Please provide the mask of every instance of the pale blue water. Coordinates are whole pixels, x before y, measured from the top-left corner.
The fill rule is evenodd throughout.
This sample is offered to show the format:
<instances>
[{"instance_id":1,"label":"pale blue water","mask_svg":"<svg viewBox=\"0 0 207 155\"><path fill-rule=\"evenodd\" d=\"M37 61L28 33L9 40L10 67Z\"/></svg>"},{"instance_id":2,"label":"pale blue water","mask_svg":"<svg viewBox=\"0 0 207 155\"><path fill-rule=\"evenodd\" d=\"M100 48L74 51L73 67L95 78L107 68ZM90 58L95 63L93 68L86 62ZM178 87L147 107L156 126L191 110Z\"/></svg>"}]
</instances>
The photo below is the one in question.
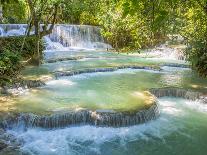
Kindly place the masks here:
<instances>
[{"instance_id":1,"label":"pale blue water","mask_svg":"<svg viewBox=\"0 0 207 155\"><path fill-rule=\"evenodd\" d=\"M131 110L142 107L149 98L143 93L151 88L170 87L176 87L206 91L207 89L207 80L198 77L194 72L187 68L183 68L164 66L160 64L171 63L186 64L183 61L151 59L142 58L123 55L118 55L114 53L110 53L90 51L82 51L80 52L61 53L58 56L63 58L67 57L82 56L83 58L79 60L57 62L53 63L46 63L37 68L33 67L28 69L24 72L26 77L34 76L39 77L43 75L49 75L57 71L67 71L91 68L101 68L128 65L154 65L161 67L161 71L133 69L124 69L113 72L95 73L87 73L69 77L65 76L50 80L46 82L46 86L28 91L26 94L13 98L12 103L15 110L37 113L43 113L77 108L100 109ZM40 128L30 128L25 131L17 130L8 131L16 136L16 137L24 142L21 147L21 151L27 154L36 155L138 155L164 155L168 154L173 155L205 155L207 151L207 106L199 103L178 98L163 98L159 99L160 117L156 120L151 121L145 124L135 126L118 128L106 128L90 126L80 126L49 130ZM57 55L50 53L46 59L52 59Z\"/></svg>"}]
</instances>

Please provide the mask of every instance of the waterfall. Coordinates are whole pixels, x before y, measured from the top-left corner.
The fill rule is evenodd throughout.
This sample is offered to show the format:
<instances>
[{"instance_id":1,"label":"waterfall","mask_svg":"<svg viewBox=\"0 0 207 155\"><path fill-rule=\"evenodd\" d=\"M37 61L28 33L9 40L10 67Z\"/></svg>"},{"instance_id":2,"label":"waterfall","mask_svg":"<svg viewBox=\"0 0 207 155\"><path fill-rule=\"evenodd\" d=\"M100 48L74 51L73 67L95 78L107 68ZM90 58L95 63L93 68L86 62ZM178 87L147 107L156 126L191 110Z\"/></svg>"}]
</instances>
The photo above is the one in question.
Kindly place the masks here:
<instances>
[{"instance_id":1,"label":"waterfall","mask_svg":"<svg viewBox=\"0 0 207 155\"><path fill-rule=\"evenodd\" d=\"M45 44L46 51L47 50L58 50L79 49L108 49L112 48L110 45L105 43L103 37L102 37L100 32L100 28L96 26L82 25L72 25L62 24L58 24L56 25L55 25L53 30L51 34L47 36L43 37ZM26 24L1 24L0 27L0 36L8 37L9 36L20 36L25 34L27 26ZM34 30L31 30L33 31L29 34L34 34Z\"/></svg>"},{"instance_id":2,"label":"waterfall","mask_svg":"<svg viewBox=\"0 0 207 155\"><path fill-rule=\"evenodd\" d=\"M1 26L0 29L0 36L4 36L4 30Z\"/></svg>"},{"instance_id":3,"label":"waterfall","mask_svg":"<svg viewBox=\"0 0 207 155\"><path fill-rule=\"evenodd\" d=\"M173 88L156 88L150 89L150 92L155 95L155 96L159 98L160 97L168 96L171 97L177 97L191 100L195 100L200 99L200 96L201 98L203 94L199 92L196 92L191 90L187 90L180 88L175 88L171 87Z\"/></svg>"},{"instance_id":4,"label":"waterfall","mask_svg":"<svg viewBox=\"0 0 207 155\"><path fill-rule=\"evenodd\" d=\"M180 48L179 46L177 47L172 48L167 44L169 43L165 43L153 48L154 49L148 49L142 54L140 54L144 57L159 59L163 59L167 60L165 59L176 60L184 60L186 59L184 55L183 48L184 50L184 47Z\"/></svg>"},{"instance_id":5,"label":"waterfall","mask_svg":"<svg viewBox=\"0 0 207 155\"><path fill-rule=\"evenodd\" d=\"M159 111L157 103L155 102L150 108L141 110L137 112L132 113L122 112L118 112L111 110L98 110L94 111L86 110L70 111L64 112L48 115L42 115L44 116L27 113L19 114L18 114L5 119L2 125L5 128L22 128L20 127L26 128L30 127L31 128L37 127L48 128L52 129L53 128L57 128L66 127L70 125L88 125L86 124L97 126L119 127L125 126L129 126L144 123L148 121L152 120L158 117L159 115Z\"/></svg>"},{"instance_id":6,"label":"waterfall","mask_svg":"<svg viewBox=\"0 0 207 155\"><path fill-rule=\"evenodd\" d=\"M101 37L100 29L99 27L86 25L55 25L54 30L53 28L53 33L49 35L49 39L50 37L51 41L61 43L64 47L77 48L96 49L107 49L112 47L108 44L104 43L104 40L102 36Z\"/></svg>"},{"instance_id":7,"label":"waterfall","mask_svg":"<svg viewBox=\"0 0 207 155\"><path fill-rule=\"evenodd\" d=\"M59 42L55 42L51 41L51 40L48 36L44 36L43 38L44 40L46 50L66 50L66 48L60 43Z\"/></svg>"},{"instance_id":8,"label":"waterfall","mask_svg":"<svg viewBox=\"0 0 207 155\"><path fill-rule=\"evenodd\" d=\"M68 71L59 71L55 73L55 77L57 78L63 76L71 76L87 73L105 72L112 72L122 69L138 69L142 70L140 69L155 71L160 71L160 69L158 68L148 66L132 65L122 65L124 66L115 67L99 68L86 69L82 70Z\"/></svg>"},{"instance_id":9,"label":"waterfall","mask_svg":"<svg viewBox=\"0 0 207 155\"><path fill-rule=\"evenodd\" d=\"M0 36L5 36L3 37L12 36L20 36L25 34L27 26L26 24L1 24L0 27Z\"/></svg>"}]
</instances>

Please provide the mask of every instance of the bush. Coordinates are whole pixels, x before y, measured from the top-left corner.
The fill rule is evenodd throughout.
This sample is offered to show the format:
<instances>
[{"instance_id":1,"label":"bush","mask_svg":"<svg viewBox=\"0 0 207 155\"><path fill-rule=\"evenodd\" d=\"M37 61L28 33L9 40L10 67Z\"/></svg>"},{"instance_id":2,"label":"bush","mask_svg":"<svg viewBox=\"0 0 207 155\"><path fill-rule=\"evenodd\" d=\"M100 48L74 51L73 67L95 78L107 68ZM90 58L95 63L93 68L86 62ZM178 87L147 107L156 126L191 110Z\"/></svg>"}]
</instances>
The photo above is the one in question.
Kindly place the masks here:
<instances>
[{"instance_id":1,"label":"bush","mask_svg":"<svg viewBox=\"0 0 207 155\"><path fill-rule=\"evenodd\" d=\"M24 39L24 36L18 36L14 37L4 37L0 38L0 53L6 50L12 51L15 52L20 53L21 57L25 59L30 58L34 55L35 55L36 48L36 44L35 42L36 38L33 36L27 37L25 38L25 42L23 48L22 48L22 44ZM40 51L43 51L43 43L41 43L40 46ZM21 51L21 47L22 49Z\"/></svg>"},{"instance_id":2,"label":"bush","mask_svg":"<svg viewBox=\"0 0 207 155\"><path fill-rule=\"evenodd\" d=\"M191 46L190 46L186 49L186 53L187 59L191 62L193 69L195 69L199 74L200 75L204 77L207 77L207 43L205 39L203 40L196 40L193 42L191 42Z\"/></svg>"},{"instance_id":3,"label":"bush","mask_svg":"<svg viewBox=\"0 0 207 155\"><path fill-rule=\"evenodd\" d=\"M23 36L19 36L17 37L4 37L0 38L0 86L7 85L5 84L11 83L17 79L20 72L24 66L23 65L21 62L21 61L26 60L30 58L33 58L36 53L36 38L32 36L28 37L25 38L25 42L23 47L22 49L22 45L24 38ZM41 42L40 51L44 50L43 49L43 45Z\"/></svg>"},{"instance_id":4,"label":"bush","mask_svg":"<svg viewBox=\"0 0 207 155\"><path fill-rule=\"evenodd\" d=\"M17 77L19 73L19 72L23 66L22 66L20 62L21 58L20 54L18 53L12 52L14 51L4 50L4 52L1 52L0 55L0 86L5 85L7 84L5 83L10 83L12 82L12 78Z\"/></svg>"}]
</instances>

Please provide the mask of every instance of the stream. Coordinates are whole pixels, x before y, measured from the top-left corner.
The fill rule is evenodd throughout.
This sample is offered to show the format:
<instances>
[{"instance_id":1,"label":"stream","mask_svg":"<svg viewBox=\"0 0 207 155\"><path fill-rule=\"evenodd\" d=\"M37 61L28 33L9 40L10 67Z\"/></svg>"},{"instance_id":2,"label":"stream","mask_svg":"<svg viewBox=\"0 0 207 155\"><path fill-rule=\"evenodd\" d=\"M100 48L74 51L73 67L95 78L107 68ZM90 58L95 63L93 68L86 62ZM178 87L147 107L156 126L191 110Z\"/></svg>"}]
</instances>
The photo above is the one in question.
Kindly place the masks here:
<instances>
[{"instance_id":1,"label":"stream","mask_svg":"<svg viewBox=\"0 0 207 155\"><path fill-rule=\"evenodd\" d=\"M0 103L0 110L4 113L17 114L18 119L16 118L11 121L5 121L6 132L14 137L20 144L17 152L11 149L0 153L5 155L9 152L33 155L127 155L164 155L168 154L173 155L204 155L207 151L207 104L201 101L199 96L191 100L189 96L200 94L205 98L207 93L207 79L199 77L196 73L189 68L189 64L181 58L178 48L172 47L166 44L138 53L131 54L110 52L111 46L105 43L100 34L100 28L91 26L67 25L56 25L52 34L44 38L45 45L44 58L44 63L37 67L31 66L26 67L22 73L24 79L39 79L44 81L45 85L37 88L27 89L19 89L17 94L9 98L6 102ZM23 35L25 30L25 25L5 25L0 26L1 34L5 36ZM152 89L167 89L162 96L157 98L155 94L152 93ZM174 88L176 93L169 92L168 88ZM155 108L149 108L155 106Z\"/></svg>"}]
</instances>

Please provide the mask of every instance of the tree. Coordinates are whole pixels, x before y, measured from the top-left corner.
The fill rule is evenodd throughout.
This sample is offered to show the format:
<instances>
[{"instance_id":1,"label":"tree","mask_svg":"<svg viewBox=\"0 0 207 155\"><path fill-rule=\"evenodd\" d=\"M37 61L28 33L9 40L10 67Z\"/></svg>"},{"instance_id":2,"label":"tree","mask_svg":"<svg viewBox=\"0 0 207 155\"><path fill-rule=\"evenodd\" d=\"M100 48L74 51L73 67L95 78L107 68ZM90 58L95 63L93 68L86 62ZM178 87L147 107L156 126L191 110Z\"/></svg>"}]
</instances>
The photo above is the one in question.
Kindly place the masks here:
<instances>
[{"instance_id":1,"label":"tree","mask_svg":"<svg viewBox=\"0 0 207 155\"><path fill-rule=\"evenodd\" d=\"M40 44L40 40L42 37L51 33L53 29L57 19L59 4L60 6L60 1L56 0L27 0L27 2L29 9L29 20L28 25L27 36L29 36L32 28L34 27L34 34L36 37L36 42L37 48L36 46L37 51L37 55L35 59L36 59L38 64L40 64L40 53L39 48Z\"/></svg>"}]
</instances>

